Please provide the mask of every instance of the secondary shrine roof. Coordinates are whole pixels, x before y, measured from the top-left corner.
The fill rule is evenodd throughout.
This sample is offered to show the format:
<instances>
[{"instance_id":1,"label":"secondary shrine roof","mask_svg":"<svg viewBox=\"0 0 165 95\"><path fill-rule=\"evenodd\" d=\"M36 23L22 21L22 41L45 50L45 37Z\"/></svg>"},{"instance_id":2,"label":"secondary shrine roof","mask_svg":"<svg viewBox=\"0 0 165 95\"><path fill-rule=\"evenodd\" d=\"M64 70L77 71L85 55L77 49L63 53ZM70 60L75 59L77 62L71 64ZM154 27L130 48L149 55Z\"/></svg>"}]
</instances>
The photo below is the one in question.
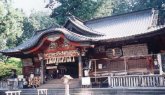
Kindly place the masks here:
<instances>
[{"instance_id":1,"label":"secondary shrine roof","mask_svg":"<svg viewBox=\"0 0 165 95\"><path fill-rule=\"evenodd\" d=\"M158 30L165 28L165 25L157 25L158 17L158 11L152 10L153 9L150 9L146 10L140 11L124 14L119 15L115 16L112 16L101 18L91 20L80 23L81 22L79 19L73 20L75 24L78 27L80 27L85 30L88 29L90 29L92 32L97 33L100 35L104 35L100 37L99 35L97 38L97 40L101 41L102 40L114 41L123 39L132 38L136 36L139 36L154 32L155 32Z\"/></svg>"},{"instance_id":2,"label":"secondary shrine roof","mask_svg":"<svg viewBox=\"0 0 165 95\"><path fill-rule=\"evenodd\" d=\"M83 23L88 27L92 29L92 30L100 32L107 36L107 38L111 39L112 38L117 38L130 36L140 34L142 34L150 31L147 31L151 28L153 21L153 12L152 14L151 10L147 10L145 11L135 12L128 14L121 15L109 17L107 17L100 19L93 20L85 22Z\"/></svg>"}]
</instances>

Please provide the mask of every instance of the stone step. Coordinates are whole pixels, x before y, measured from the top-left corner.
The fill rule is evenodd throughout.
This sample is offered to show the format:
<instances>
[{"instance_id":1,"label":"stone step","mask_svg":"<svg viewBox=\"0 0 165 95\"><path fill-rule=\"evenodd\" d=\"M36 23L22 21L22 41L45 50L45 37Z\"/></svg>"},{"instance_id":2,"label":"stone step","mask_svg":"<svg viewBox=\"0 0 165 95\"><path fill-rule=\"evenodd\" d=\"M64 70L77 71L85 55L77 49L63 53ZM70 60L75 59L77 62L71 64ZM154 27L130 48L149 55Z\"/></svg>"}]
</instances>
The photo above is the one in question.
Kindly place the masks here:
<instances>
[{"instance_id":1,"label":"stone step","mask_svg":"<svg viewBox=\"0 0 165 95\"><path fill-rule=\"evenodd\" d=\"M165 95L165 90L164 90L165 88L156 88L152 87L154 88L82 88L70 89L70 95ZM48 89L48 95L64 95L64 91L66 90L62 89ZM37 95L37 89L22 89L21 95ZM6 95L4 94L0 94L1 95Z\"/></svg>"},{"instance_id":2,"label":"stone step","mask_svg":"<svg viewBox=\"0 0 165 95\"><path fill-rule=\"evenodd\" d=\"M62 80L58 79L54 79L54 80L47 81L47 82L39 87L37 88L44 89L56 89L60 88L60 89L64 88L64 84ZM81 87L80 82L81 82L80 79L75 79L71 80L69 84L70 84L70 88L80 88Z\"/></svg>"},{"instance_id":3,"label":"stone step","mask_svg":"<svg viewBox=\"0 0 165 95\"><path fill-rule=\"evenodd\" d=\"M45 83L47 84L58 83L62 83L64 82L60 79L53 79L55 80L50 80ZM75 82L77 82L81 80L79 79L72 79L70 82L70 83Z\"/></svg>"},{"instance_id":4,"label":"stone step","mask_svg":"<svg viewBox=\"0 0 165 95\"><path fill-rule=\"evenodd\" d=\"M60 79L53 79L55 80L50 80L45 83L47 84L57 83L61 83L64 82Z\"/></svg>"},{"instance_id":5,"label":"stone step","mask_svg":"<svg viewBox=\"0 0 165 95\"><path fill-rule=\"evenodd\" d=\"M119 87L121 88L80 88L70 89L70 95L165 95L165 90L164 90L165 88L163 87L155 87L149 88L145 87L137 88L125 88ZM62 89L48 89L48 95L64 95L64 91L66 90ZM21 94L22 95L37 95L37 89L19 89L22 91ZM0 95L5 95L5 93L4 93L5 91L0 91Z\"/></svg>"},{"instance_id":6,"label":"stone step","mask_svg":"<svg viewBox=\"0 0 165 95\"><path fill-rule=\"evenodd\" d=\"M64 91L66 90L62 89L48 89L48 95L64 95ZM37 95L37 89L22 89L21 95Z\"/></svg>"}]
</instances>

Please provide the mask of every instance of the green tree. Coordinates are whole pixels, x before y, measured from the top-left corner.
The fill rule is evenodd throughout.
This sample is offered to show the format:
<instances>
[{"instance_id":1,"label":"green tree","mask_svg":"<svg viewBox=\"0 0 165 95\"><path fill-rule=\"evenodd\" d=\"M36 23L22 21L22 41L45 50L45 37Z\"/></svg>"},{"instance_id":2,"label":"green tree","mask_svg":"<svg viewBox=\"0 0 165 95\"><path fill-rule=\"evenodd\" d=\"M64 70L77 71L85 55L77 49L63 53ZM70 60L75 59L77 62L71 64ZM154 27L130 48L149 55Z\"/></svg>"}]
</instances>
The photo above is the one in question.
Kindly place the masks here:
<instances>
[{"instance_id":1,"label":"green tree","mask_svg":"<svg viewBox=\"0 0 165 95\"><path fill-rule=\"evenodd\" d=\"M113 13L112 12L113 16L115 14L119 14L126 13L134 11L142 10L150 8L153 8L159 10L159 24L164 24L165 20L165 0L113 0L113 9L112 7Z\"/></svg>"},{"instance_id":2,"label":"green tree","mask_svg":"<svg viewBox=\"0 0 165 95\"><path fill-rule=\"evenodd\" d=\"M11 74L11 70L14 69L17 71L17 75L23 74L22 73L22 67L20 67L17 65L15 64L20 61L17 61L19 60L15 61L13 62L15 63L6 63L0 62L0 80L4 78L9 77ZM12 58L12 60L13 60L13 59Z\"/></svg>"},{"instance_id":3,"label":"green tree","mask_svg":"<svg viewBox=\"0 0 165 95\"><path fill-rule=\"evenodd\" d=\"M112 11L113 7L112 3L113 5L113 0L104 0L102 1L101 2L101 3L99 7L97 9L94 15L94 18L103 17L107 16L111 16L113 11L113 9Z\"/></svg>"},{"instance_id":4,"label":"green tree","mask_svg":"<svg viewBox=\"0 0 165 95\"><path fill-rule=\"evenodd\" d=\"M142 10L150 8L153 8L161 10L163 8L163 4L165 4L165 0L113 0L113 14L118 14L130 12L135 11Z\"/></svg>"},{"instance_id":5,"label":"green tree","mask_svg":"<svg viewBox=\"0 0 165 95\"><path fill-rule=\"evenodd\" d=\"M17 38L18 38L22 35L22 31L23 23L22 25L23 19L23 13L21 11L17 10L12 7L11 3L7 3L2 1L0 1L0 40L1 38L0 44L0 46L1 44L0 49L10 48L14 47L18 44L17 42Z\"/></svg>"},{"instance_id":6,"label":"green tree","mask_svg":"<svg viewBox=\"0 0 165 95\"><path fill-rule=\"evenodd\" d=\"M6 28L5 26L5 22L4 19L6 15L6 10L3 2L1 0L0 2L0 40L1 38L0 45L0 49L4 49L6 46L6 40L4 39L5 37L5 33L4 32Z\"/></svg>"},{"instance_id":7,"label":"green tree","mask_svg":"<svg viewBox=\"0 0 165 95\"><path fill-rule=\"evenodd\" d=\"M22 63L20 59L18 58L11 57L10 59L9 57L8 61L7 59L5 63L8 64L12 64L17 67L20 68L22 67Z\"/></svg>"},{"instance_id":8,"label":"green tree","mask_svg":"<svg viewBox=\"0 0 165 95\"><path fill-rule=\"evenodd\" d=\"M29 17L25 17L23 24L23 31L24 31L21 38L23 39L21 40L25 40L24 41L30 38L34 33L34 31L35 31L39 30L44 29L55 26L57 25L55 19L51 18L50 17L50 16L43 12L33 12Z\"/></svg>"},{"instance_id":9,"label":"green tree","mask_svg":"<svg viewBox=\"0 0 165 95\"><path fill-rule=\"evenodd\" d=\"M23 18L24 14L20 11L16 9L13 8L11 3L10 1L6 2L5 0L0 0L0 41L1 39L0 44L0 50L14 47L19 44L17 39L22 35ZM1 61L3 61L7 60L7 57L3 56L2 57L2 53L1 55L0 53Z\"/></svg>"},{"instance_id":10,"label":"green tree","mask_svg":"<svg viewBox=\"0 0 165 95\"><path fill-rule=\"evenodd\" d=\"M57 22L57 23L61 24L65 24L63 23L67 20L66 19L70 14L75 16L83 20L86 20L91 19L95 16L96 10L97 12L98 7L102 5L102 0L58 0L61 4L62 5L58 7L53 10L51 17L55 18Z\"/></svg>"}]
</instances>

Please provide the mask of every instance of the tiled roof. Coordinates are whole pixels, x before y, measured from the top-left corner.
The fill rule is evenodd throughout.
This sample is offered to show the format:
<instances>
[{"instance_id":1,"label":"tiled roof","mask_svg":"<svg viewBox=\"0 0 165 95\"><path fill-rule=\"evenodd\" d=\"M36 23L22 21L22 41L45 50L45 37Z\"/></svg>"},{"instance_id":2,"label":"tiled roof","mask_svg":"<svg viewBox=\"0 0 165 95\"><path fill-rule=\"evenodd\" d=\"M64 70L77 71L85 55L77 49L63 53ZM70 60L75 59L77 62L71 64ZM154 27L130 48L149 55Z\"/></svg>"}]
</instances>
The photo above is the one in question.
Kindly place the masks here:
<instances>
[{"instance_id":1,"label":"tiled roof","mask_svg":"<svg viewBox=\"0 0 165 95\"><path fill-rule=\"evenodd\" d=\"M2 53L18 52L20 52L20 51L28 49L36 45L42 36L49 33L59 33L64 34L67 39L73 41L80 42L87 41L91 41L91 39L92 38L88 37L74 33L64 28L49 28L51 29L42 30L33 36L29 39L23 43L14 48L4 50L0 51Z\"/></svg>"},{"instance_id":2,"label":"tiled roof","mask_svg":"<svg viewBox=\"0 0 165 95\"><path fill-rule=\"evenodd\" d=\"M109 41L107 42L115 41L123 39L135 38L133 37L138 36L152 32L153 32L160 29L165 28L165 26L163 25L157 26L157 22L158 12L157 10L150 9L146 9L146 10L134 12L129 13L125 14L118 15L116 16L112 16L101 18L91 20L83 22L75 17L72 18L75 19L70 22L73 23L74 23L75 27L78 27L84 30L87 30L91 32L92 33L98 34L95 38L91 38L92 40L97 41ZM100 35L102 36L99 36Z\"/></svg>"},{"instance_id":3,"label":"tiled roof","mask_svg":"<svg viewBox=\"0 0 165 95\"><path fill-rule=\"evenodd\" d=\"M152 24L153 18L153 14L152 10L147 10L143 11L135 12L131 13L117 16L108 17L100 19L98 19L90 21L84 22L84 24L90 28L95 31L97 31L104 34L106 36L105 38L111 39L124 37L136 35L143 34L149 32L150 29Z\"/></svg>"},{"instance_id":4,"label":"tiled roof","mask_svg":"<svg viewBox=\"0 0 165 95\"><path fill-rule=\"evenodd\" d=\"M149 29L144 33L134 35L126 36L115 38L109 38L109 36L97 37L97 41L104 42L113 42L117 41L128 40L137 38L146 37L146 35L150 36L150 34L154 33L154 34L158 33L159 35L160 31L159 30L165 29L165 25L161 25L159 26L153 27Z\"/></svg>"},{"instance_id":5,"label":"tiled roof","mask_svg":"<svg viewBox=\"0 0 165 95\"><path fill-rule=\"evenodd\" d=\"M69 19L70 23L74 24L73 25L81 30L79 34L79 32L70 31L67 29L63 27L49 28L50 29L41 30L35 33L35 35L28 40L26 41L22 44L12 49L9 49L0 51L2 53L7 53L20 52L28 49L35 46L44 35L48 35L50 33L55 33L53 34L59 33L64 35L68 40L78 42L91 42L104 41L109 42L123 40L137 37L138 36L142 36L151 33L159 32L157 31L165 28L165 25L158 26L155 24L154 26L153 24L155 13L153 13L153 10L149 9L151 10L147 10L136 12L134 12L126 14L115 16L106 17L88 21L84 22L83 22L78 19L74 17Z\"/></svg>"},{"instance_id":6,"label":"tiled roof","mask_svg":"<svg viewBox=\"0 0 165 95\"><path fill-rule=\"evenodd\" d=\"M155 32L160 29L165 28L165 25L157 26L157 22L158 12L157 10L149 9L141 11L140 11L128 13L127 14L123 14L115 16L111 16L102 18L95 19L87 21L84 22L75 17L72 17L72 19L70 19L71 23L74 23L72 24L76 26L74 27L82 28L80 29L85 30L81 32L89 31L91 33L97 34L97 37L95 34L95 38L93 38L91 37L92 40L97 41L108 41L108 42L121 40L124 39L134 38L135 36L139 36L145 34L153 32Z\"/></svg>"}]
</instances>

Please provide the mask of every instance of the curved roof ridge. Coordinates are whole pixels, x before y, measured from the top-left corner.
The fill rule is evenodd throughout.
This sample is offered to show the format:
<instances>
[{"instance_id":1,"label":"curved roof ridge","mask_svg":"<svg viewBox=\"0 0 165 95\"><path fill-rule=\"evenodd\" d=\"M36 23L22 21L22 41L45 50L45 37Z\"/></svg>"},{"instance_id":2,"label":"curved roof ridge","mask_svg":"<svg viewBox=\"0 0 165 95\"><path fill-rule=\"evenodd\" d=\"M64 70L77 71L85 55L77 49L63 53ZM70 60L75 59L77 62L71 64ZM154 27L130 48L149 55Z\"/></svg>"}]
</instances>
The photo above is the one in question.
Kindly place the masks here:
<instances>
[{"instance_id":1,"label":"curved roof ridge","mask_svg":"<svg viewBox=\"0 0 165 95\"><path fill-rule=\"evenodd\" d=\"M35 31L33 35L35 35L44 31L52 28L58 28L63 27L63 26L56 24L55 25L48 28Z\"/></svg>"},{"instance_id":2,"label":"curved roof ridge","mask_svg":"<svg viewBox=\"0 0 165 95\"><path fill-rule=\"evenodd\" d=\"M104 34L97 31L95 31L87 26L86 25L85 26L83 22L78 19L74 16L68 18L71 23L78 28L94 36L104 36ZM83 33L83 32L82 31L82 33Z\"/></svg>"},{"instance_id":3,"label":"curved roof ridge","mask_svg":"<svg viewBox=\"0 0 165 95\"><path fill-rule=\"evenodd\" d=\"M56 31L60 32L65 35L65 37L72 41L85 41L89 40L91 37L89 37L82 35L78 34L68 30L69 29L63 28L55 28L55 30L53 29L52 31ZM73 36L77 38L76 40L73 38Z\"/></svg>"},{"instance_id":4,"label":"curved roof ridge","mask_svg":"<svg viewBox=\"0 0 165 95\"><path fill-rule=\"evenodd\" d=\"M41 30L43 31L39 33L35 35L34 35L29 39L27 40L23 43L14 48L2 50L0 52L3 53L17 52L21 52L20 51L28 49L34 47L43 36L49 33L53 33L57 34L55 33L60 33L64 35L68 40L77 42L92 41L92 39L93 38L89 37L83 35L77 34L68 30L64 28L48 28L50 29Z\"/></svg>"}]
</instances>

